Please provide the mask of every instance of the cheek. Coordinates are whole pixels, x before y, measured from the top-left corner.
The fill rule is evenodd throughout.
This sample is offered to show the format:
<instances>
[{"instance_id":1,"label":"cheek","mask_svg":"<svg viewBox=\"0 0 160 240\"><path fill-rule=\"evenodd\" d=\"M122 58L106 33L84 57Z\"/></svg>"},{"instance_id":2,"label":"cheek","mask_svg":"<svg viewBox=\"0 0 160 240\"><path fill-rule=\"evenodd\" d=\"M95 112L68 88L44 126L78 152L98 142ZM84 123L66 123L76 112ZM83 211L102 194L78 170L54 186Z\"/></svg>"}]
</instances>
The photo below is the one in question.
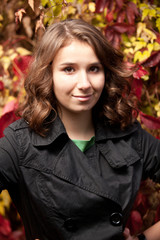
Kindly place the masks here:
<instances>
[{"instance_id":1,"label":"cheek","mask_svg":"<svg viewBox=\"0 0 160 240\"><path fill-rule=\"evenodd\" d=\"M103 77L99 79L100 80L96 82L96 86L95 86L97 90L97 91L102 92L103 89L105 84L105 78Z\"/></svg>"}]
</instances>

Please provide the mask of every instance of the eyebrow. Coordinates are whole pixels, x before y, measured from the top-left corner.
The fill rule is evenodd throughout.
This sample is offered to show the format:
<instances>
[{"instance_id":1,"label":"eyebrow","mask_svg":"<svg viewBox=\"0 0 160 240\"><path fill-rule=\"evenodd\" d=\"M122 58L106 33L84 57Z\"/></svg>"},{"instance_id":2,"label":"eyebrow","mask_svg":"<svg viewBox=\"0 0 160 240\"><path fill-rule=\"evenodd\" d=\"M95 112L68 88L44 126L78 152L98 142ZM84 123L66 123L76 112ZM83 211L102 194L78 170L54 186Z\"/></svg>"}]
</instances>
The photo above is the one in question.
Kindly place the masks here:
<instances>
[{"instance_id":1,"label":"eyebrow","mask_svg":"<svg viewBox=\"0 0 160 240\"><path fill-rule=\"evenodd\" d=\"M70 62L65 62L61 64L60 65L60 66L69 65L75 65L77 63L75 62L76 63ZM89 65L102 65L101 62L92 62L94 63L90 63Z\"/></svg>"}]
</instances>

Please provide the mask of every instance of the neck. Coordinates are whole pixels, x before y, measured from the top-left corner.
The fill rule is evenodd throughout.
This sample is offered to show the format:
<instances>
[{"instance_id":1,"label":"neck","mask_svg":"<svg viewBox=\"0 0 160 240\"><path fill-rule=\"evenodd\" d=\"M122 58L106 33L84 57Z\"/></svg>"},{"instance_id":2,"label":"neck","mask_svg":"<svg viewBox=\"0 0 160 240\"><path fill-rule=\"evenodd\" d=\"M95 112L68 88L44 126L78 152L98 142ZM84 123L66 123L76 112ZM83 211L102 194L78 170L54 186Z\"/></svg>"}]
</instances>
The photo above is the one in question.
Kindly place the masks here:
<instances>
[{"instance_id":1,"label":"neck","mask_svg":"<svg viewBox=\"0 0 160 240\"><path fill-rule=\"evenodd\" d=\"M94 136L94 128L92 118L92 112L83 112L79 114L75 113L71 113L63 114L65 113L60 114L60 117L64 125L68 135L71 139L82 140L88 140L92 137Z\"/></svg>"}]
</instances>

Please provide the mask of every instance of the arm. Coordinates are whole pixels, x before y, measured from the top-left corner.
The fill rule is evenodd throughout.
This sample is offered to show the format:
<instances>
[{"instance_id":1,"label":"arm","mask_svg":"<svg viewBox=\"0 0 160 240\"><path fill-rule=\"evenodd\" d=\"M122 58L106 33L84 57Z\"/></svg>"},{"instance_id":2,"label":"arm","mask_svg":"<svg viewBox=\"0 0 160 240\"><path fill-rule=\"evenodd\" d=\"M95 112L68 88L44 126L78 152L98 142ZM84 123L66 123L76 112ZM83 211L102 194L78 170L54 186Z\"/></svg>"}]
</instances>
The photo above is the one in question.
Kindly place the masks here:
<instances>
[{"instance_id":1,"label":"arm","mask_svg":"<svg viewBox=\"0 0 160 240\"><path fill-rule=\"evenodd\" d=\"M18 158L17 150L19 149L19 147L17 143L17 140L13 134L10 134L9 139L8 137L4 137L0 139L0 192L4 189L8 189L9 186L17 183L19 178Z\"/></svg>"},{"instance_id":2,"label":"arm","mask_svg":"<svg viewBox=\"0 0 160 240\"><path fill-rule=\"evenodd\" d=\"M159 240L160 238L160 221L159 221L152 226L144 231L143 233L146 239L147 240ZM142 240L136 236L131 236L130 234L130 230L127 228L126 227L123 233L123 234L125 238L125 240L140 240L138 239Z\"/></svg>"}]
</instances>

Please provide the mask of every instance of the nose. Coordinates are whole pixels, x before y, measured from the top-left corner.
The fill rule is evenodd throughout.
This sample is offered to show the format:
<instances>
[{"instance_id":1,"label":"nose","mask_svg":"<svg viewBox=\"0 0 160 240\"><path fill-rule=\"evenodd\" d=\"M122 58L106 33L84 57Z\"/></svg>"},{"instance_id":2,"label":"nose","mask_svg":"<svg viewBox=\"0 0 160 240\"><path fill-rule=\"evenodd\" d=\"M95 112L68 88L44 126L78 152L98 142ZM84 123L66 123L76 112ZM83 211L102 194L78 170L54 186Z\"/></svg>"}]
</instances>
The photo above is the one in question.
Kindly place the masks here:
<instances>
[{"instance_id":1,"label":"nose","mask_svg":"<svg viewBox=\"0 0 160 240\"><path fill-rule=\"evenodd\" d=\"M91 86L90 80L87 72L85 71L81 71L78 73L77 80L77 88L82 90L86 90L90 88Z\"/></svg>"}]
</instances>

